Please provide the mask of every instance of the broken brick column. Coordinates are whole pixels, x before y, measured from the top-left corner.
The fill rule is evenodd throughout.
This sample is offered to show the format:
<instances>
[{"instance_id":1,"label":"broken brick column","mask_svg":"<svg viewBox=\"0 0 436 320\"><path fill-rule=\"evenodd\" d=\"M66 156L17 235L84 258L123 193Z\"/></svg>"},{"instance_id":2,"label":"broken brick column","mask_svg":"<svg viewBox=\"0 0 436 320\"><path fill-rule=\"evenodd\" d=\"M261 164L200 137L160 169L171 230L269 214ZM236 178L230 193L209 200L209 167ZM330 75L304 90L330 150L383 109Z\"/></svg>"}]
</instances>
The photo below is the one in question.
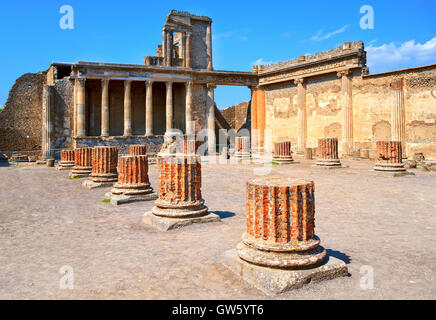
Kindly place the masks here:
<instances>
[{"instance_id":1,"label":"broken brick column","mask_svg":"<svg viewBox=\"0 0 436 320\"><path fill-rule=\"evenodd\" d=\"M184 154L187 155L196 155L197 152L200 144L200 141L189 139L183 141Z\"/></svg>"},{"instance_id":2,"label":"broken brick column","mask_svg":"<svg viewBox=\"0 0 436 320\"><path fill-rule=\"evenodd\" d=\"M201 186L201 157L194 155L187 155L173 154L171 155L158 156L158 165L159 169L158 182L158 197L152 210L144 214L143 223L163 231L179 228L195 223L202 223L220 221L220 216L209 212L202 197Z\"/></svg>"},{"instance_id":3,"label":"broken brick column","mask_svg":"<svg viewBox=\"0 0 436 320\"><path fill-rule=\"evenodd\" d=\"M404 164L402 162L402 146L401 141L376 141L377 151L377 161L374 170L379 171L399 172L406 171Z\"/></svg>"},{"instance_id":4,"label":"broken brick column","mask_svg":"<svg viewBox=\"0 0 436 320\"><path fill-rule=\"evenodd\" d=\"M118 155L118 151L117 147L101 146L97 146L92 149L92 172L89 179L87 186L91 188L96 187L112 186L118 179L117 169Z\"/></svg>"},{"instance_id":5,"label":"broken brick column","mask_svg":"<svg viewBox=\"0 0 436 320\"><path fill-rule=\"evenodd\" d=\"M291 147L291 142L289 141L283 141L285 142L280 142L274 143L274 150L273 161L275 161L281 163L289 163L293 161Z\"/></svg>"},{"instance_id":6,"label":"broken brick column","mask_svg":"<svg viewBox=\"0 0 436 320\"><path fill-rule=\"evenodd\" d=\"M74 165L73 169L71 173L71 177L86 177L90 175L92 171L92 148L78 148L74 150Z\"/></svg>"},{"instance_id":7,"label":"broken brick column","mask_svg":"<svg viewBox=\"0 0 436 320\"><path fill-rule=\"evenodd\" d=\"M289 178L273 177L263 177L247 181L247 193L246 204L247 218L246 223L248 228L243 236L242 241L237 247L237 253L241 259L254 264L274 268L297 269L313 267L322 264L326 257L326 250L320 246L320 240L315 234L315 199L314 195L315 187L313 181L295 180Z\"/></svg>"},{"instance_id":8,"label":"broken brick column","mask_svg":"<svg viewBox=\"0 0 436 320\"><path fill-rule=\"evenodd\" d=\"M159 176L158 177L158 191L159 197L156 202L156 206L152 209L152 213L157 216L177 218L185 218L206 215L208 210L204 203L201 192L201 168L200 157L187 155L185 156L176 156L158 157Z\"/></svg>"},{"instance_id":9,"label":"broken brick column","mask_svg":"<svg viewBox=\"0 0 436 320\"><path fill-rule=\"evenodd\" d=\"M61 160L59 163L59 170L68 170L73 168L74 166L74 150L63 150L60 152Z\"/></svg>"},{"instance_id":10,"label":"broken brick column","mask_svg":"<svg viewBox=\"0 0 436 320\"><path fill-rule=\"evenodd\" d=\"M129 154L133 156L138 155L147 155L147 149L146 145L130 145L129 148Z\"/></svg>"},{"instance_id":11,"label":"broken brick column","mask_svg":"<svg viewBox=\"0 0 436 320\"><path fill-rule=\"evenodd\" d=\"M118 159L118 182L115 183L110 195L111 199L111 203L116 205L134 201L139 201L154 200L158 196L154 193L149 180L148 169L148 155L129 155L127 156L123 156Z\"/></svg>"},{"instance_id":12,"label":"broken brick column","mask_svg":"<svg viewBox=\"0 0 436 320\"><path fill-rule=\"evenodd\" d=\"M329 166L327 167L336 166L342 166L338 156L338 138L325 138L318 140L318 148L317 150L318 156L316 164L318 166Z\"/></svg>"},{"instance_id":13,"label":"broken brick column","mask_svg":"<svg viewBox=\"0 0 436 320\"><path fill-rule=\"evenodd\" d=\"M246 136L242 136L238 137L235 137L235 148L234 157L237 158L242 159L246 159L250 158L250 138Z\"/></svg>"}]
</instances>

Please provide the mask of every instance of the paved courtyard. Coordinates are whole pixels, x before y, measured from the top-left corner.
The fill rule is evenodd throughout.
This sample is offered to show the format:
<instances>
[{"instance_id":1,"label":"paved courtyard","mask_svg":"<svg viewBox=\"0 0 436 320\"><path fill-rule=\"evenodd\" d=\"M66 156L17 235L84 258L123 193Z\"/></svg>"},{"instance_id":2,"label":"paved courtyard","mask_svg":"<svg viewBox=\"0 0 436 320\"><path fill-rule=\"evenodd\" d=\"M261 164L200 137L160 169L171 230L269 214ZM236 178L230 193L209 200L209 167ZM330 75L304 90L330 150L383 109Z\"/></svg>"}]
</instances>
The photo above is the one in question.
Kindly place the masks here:
<instances>
[{"instance_id":1,"label":"paved courtyard","mask_svg":"<svg viewBox=\"0 0 436 320\"><path fill-rule=\"evenodd\" d=\"M153 206L153 202L136 203L115 207L102 201L109 188L88 190L81 186L82 180L68 180L68 171L59 171L52 168L22 165L0 167L0 299L272 299L434 299L436 295L436 173L413 170L417 175L394 178L372 174L369 170L374 164L369 161L342 161L351 168L328 170L311 168L312 162L303 161L299 164L284 166L273 166L271 174L312 179L316 187L316 232L329 253L343 260L348 264L350 276L319 283L311 283L303 288L274 297L268 296L244 282L237 276L218 263L220 254L235 247L245 230L245 182L254 175L254 169L260 165L221 165L203 164L203 196L210 210L223 218L221 222L191 226L178 230L160 232L144 227L141 222L142 215ZM60 268L69 265L74 271L74 290L60 289ZM360 287L362 266L372 266L374 274L374 288L365 290ZM150 177L153 187L157 187L157 166L150 165Z\"/></svg>"}]
</instances>

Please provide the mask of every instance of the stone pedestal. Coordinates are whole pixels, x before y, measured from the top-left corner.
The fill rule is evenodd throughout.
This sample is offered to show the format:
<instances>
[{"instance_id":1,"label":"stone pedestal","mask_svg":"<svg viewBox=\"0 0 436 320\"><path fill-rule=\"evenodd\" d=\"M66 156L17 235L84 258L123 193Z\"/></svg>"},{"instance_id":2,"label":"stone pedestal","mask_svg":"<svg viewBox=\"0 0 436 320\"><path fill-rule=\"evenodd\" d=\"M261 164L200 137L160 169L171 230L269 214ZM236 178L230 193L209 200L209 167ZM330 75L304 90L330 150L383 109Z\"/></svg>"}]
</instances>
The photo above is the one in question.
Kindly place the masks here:
<instances>
[{"instance_id":1,"label":"stone pedestal","mask_svg":"<svg viewBox=\"0 0 436 320\"><path fill-rule=\"evenodd\" d=\"M304 159L307 160L312 160L313 158L313 152L312 148L305 148L304 151Z\"/></svg>"},{"instance_id":2,"label":"stone pedestal","mask_svg":"<svg viewBox=\"0 0 436 320\"><path fill-rule=\"evenodd\" d=\"M250 159L251 155L250 150L250 138L245 136L241 136L243 137L235 137L235 148L234 157L239 160L246 160Z\"/></svg>"},{"instance_id":3,"label":"stone pedestal","mask_svg":"<svg viewBox=\"0 0 436 320\"><path fill-rule=\"evenodd\" d=\"M158 190L159 198L155 203L155 207L144 215L144 223L164 231L180 227L195 222L201 222L220 221L219 216L208 213L208 209L204 204L204 200L201 194L201 165L199 156L192 156L185 155L181 156L158 156L159 175L158 180L159 185Z\"/></svg>"},{"instance_id":4,"label":"stone pedestal","mask_svg":"<svg viewBox=\"0 0 436 320\"><path fill-rule=\"evenodd\" d=\"M291 142L289 141L283 141L285 142L280 142L274 143L274 150L273 161L283 164L292 163L293 161L291 147Z\"/></svg>"},{"instance_id":5,"label":"stone pedestal","mask_svg":"<svg viewBox=\"0 0 436 320\"><path fill-rule=\"evenodd\" d=\"M74 165L74 150L62 150L60 153L61 159L59 163L58 170L69 170L73 169Z\"/></svg>"},{"instance_id":6,"label":"stone pedestal","mask_svg":"<svg viewBox=\"0 0 436 320\"><path fill-rule=\"evenodd\" d=\"M318 156L315 167L326 167L331 168L338 167L342 167L341 163L338 156L338 138L325 138L323 139L319 139L318 142L317 154Z\"/></svg>"},{"instance_id":7,"label":"stone pedestal","mask_svg":"<svg viewBox=\"0 0 436 320\"><path fill-rule=\"evenodd\" d=\"M402 161L402 146L400 141L376 141L377 149L377 160L376 164L374 168L375 171L394 172L405 172L406 169Z\"/></svg>"},{"instance_id":8,"label":"stone pedestal","mask_svg":"<svg viewBox=\"0 0 436 320\"><path fill-rule=\"evenodd\" d=\"M223 258L222 263L234 271L245 269L248 273L240 273L243 279L264 291L270 293L278 293L298 287L314 278L320 279L348 275L347 268L344 262L340 261L330 264L325 250L320 244L320 240L315 234L315 213L314 182L277 177L263 177L247 181L247 221L247 229L236 249L237 256L231 258L227 252Z\"/></svg>"},{"instance_id":9,"label":"stone pedestal","mask_svg":"<svg viewBox=\"0 0 436 320\"><path fill-rule=\"evenodd\" d=\"M130 145L129 148L129 154L133 156L140 155L147 155L147 149L146 145Z\"/></svg>"},{"instance_id":10,"label":"stone pedestal","mask_svg":"<svg viewBox=\"0 0 436 320\"><path fill-rule=\"evenodd\" d=\"M144 155L128 156L123 156L118 159L118 181L114 186L109 195L111 200L111 204L116 205L137 201L145 201L157 199L157 195L151 187L148 174L148 157Z\"/></svg>"},{"instance_id":11,"label":"stone pedestal","mask_svg":"<svg viewBox=\"0 0 436 320\"><path fill-rule=\"evenodd\" d=\"M100 146L92 148L92 172L89 179L82 184L89 189L112 186L116 182L118 178L117 169L118 155L118 151L117 147Z\"/></svg>"},{"instance_id":12,"label":"stone pedestal","mask_svg":"<svg viewBox=\"0 0 436 320\"><path fill-rule=\"evenodd\" d=\"M228 147L223 147L220 155L220 159L227 160L228 160L229 156L229 151Z\"/></svg>"},{"instance_id":13,"label":"stone pedestal","mask_svg":"<svg viewBox=\"0 0 436 320\"><path fill-rule=\"evenodd\" d=\"M71 172L70 177L73 178L83 177L87 177L91 174L92 170L92 148L78 148L74 150L74 166L72 171Z\"/></svg>"}]
</instances>

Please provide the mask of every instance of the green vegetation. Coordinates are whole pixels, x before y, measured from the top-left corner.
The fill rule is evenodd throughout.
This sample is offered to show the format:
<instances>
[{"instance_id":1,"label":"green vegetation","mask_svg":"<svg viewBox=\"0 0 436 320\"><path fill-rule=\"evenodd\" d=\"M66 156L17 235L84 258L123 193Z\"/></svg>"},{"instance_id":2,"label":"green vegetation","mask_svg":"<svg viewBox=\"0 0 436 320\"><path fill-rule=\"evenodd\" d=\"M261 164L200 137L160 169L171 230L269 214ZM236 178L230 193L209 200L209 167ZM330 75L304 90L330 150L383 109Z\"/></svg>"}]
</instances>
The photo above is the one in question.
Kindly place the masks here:
<instances>
[{"instance_id":1,"label":"green vegetation","mask_svg":"<svg viewBox=\"0 0 436 320\"><path fill-rule=\"evenodd\" d=\"M264 164L278 165L280 164L276 162L267 162Z\"/></svg>"},{"instance_id":2,"label":"green vegetation","mask_svg":"<svg viewBox=\"0 0 436 320\"><path fill-rule=\"evenodd\" d=\"M101 202L108 203L110 203L111 200L109 199L105 199Z\"/></svg>"},{"instance_id":3,"label":"green vegetation","mask_svg":"<svg viewBox=\"0 0 436 320\"><path fill-rule=\"evenodd\" d=\"M80 179L84 177L82 176L77 176L73 177L69 177L70 180Z\"/></svg>"}]
</instances>

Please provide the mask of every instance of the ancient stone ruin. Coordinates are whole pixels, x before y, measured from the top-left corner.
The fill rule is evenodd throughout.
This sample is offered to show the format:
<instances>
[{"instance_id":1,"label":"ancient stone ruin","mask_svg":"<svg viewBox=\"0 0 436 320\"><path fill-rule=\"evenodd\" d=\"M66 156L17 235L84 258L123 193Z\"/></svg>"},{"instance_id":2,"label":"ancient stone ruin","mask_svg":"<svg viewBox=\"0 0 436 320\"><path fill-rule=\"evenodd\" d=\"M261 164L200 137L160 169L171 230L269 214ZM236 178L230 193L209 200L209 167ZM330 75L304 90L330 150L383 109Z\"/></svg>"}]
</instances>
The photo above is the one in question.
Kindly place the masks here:
<instances>
[{"instance_id":1,"label":"ancient stone ruin","mask_svg":"<svg viewBox=\"0 0 436 320\"><path fill-rule=\"evenodd\" d=\"M315 167L338 168L342 167L338 154L338 138L325 138L318 140L318 145L317 152L318 156Z\"/></svg>"},{"instance_id":2,"label":"ancient stone ruin","mask_svg":"<svg viewBox=\"0 0 436 320\"><path fill-rule=\"evenodd\" d=\"M154 200L157 198L157 194L153 192L149 179L148 170L148 156L144 155L130 155L126 156L121 156L118 160L118 182L114 184L114 187L108 195L111 201L111 204L117 205L137 201L143 201Z\"/></svg>"},{"instance_id":3,"label":"ancient stone ruin","mask_svg":"<svg viewBox=\"0 0 436 320\"><path fill-rule=\"evenodd\" d=\"M74 150L62 150L60 153L60 157L61 159L59 163L58 169L61 170L71 170L74 166Z\"/></svg>"},{"instance_id":4,"label":"ancient stone ruin","mask_svg":"<svg viewBox=\"0 0 436 320\"><path fill-rule=\"evenodd\" d=\"M147 146L145 145L130 145L129 148L129 154L134 156L137 155L147 155Z\"/></svg>"},{"instance_id":5,"label":"ancient stone ruin","mask_svg":"<svg viewBox=\"0 0 436 320\"><path fill-rule=\"evenodd\" d=\"M235 137L235 145L234 158L238 160L249 160L251 157L251 153L250 138L246 136L239 136Z\"/></svg>"},{"instance_id":6,"label":"ancient stone ruin","mask_svg":"<svg viewBox=\"0 0 436 320\"><path fill-rule=\"evenodd\" d=\"M273 161L283 164L291 163L294 161L292 155L291 146L291 142L289 141L285 141L281 142L277 142L274 144L274 148Z\"/></svg>"},{"instance_id":7,"label":"ancient stone ruin","mask_svg":"<svg viewBox=\"0 0 436 320\"><path fill-rule=\"evenodd\" d=\"M144 215L143 221L147 224L162 230L168 230L182 227L192 223L203 222L211 222L220 220L219 216L209 213L201 192L201 161L199 156L185 155L170 156L158 157L159 176L158 179L158 193L159 197L155 203L155 207Z\"/></svg>"},{"instance_id":8,"label":"ancient stone ruin","mask_svg":"<svg viewBox=\"0 0 436 320\"><path fill-rule=\"evenodd\" d=\"M100 146L92 148L92 171L88 180L84 181L83 185L89 189L112 186L118 179L117 169L118 155L118 151L117 147Z\"/></svg>"},{"instance_id":9,"label":"ancient stone ruin","mask_svg":"<svg viewBox=\"0 0 436 320\"><path fill-rule=\"evenodd\" d=\"M347 267L344 262L332 257L327 258L326 250L320 244L320 240L315 234L315 186L313 181L298 180L278 177L263 177L247 181L247 189L246 208L247 212L246 225L246 232L242 238L242 242L237 245L236 251L229 251L223 257L223 263L251 284L267 293L279 293L292 289L298 288L311 281L318 281L348 274Z\"/></svg>"},{"instance_id":10,"label":"ancient stone ruin","mask_svg":"<svg viewBox=\"0 0 436 320\"><path fill-rule=\"evenodd\" d=\"M74 150L74 166L72 171L71 172L70 177L73 178L87 177L91 174L92 170L92 148L78 148Z\"/></svg>"}]
</instances>

